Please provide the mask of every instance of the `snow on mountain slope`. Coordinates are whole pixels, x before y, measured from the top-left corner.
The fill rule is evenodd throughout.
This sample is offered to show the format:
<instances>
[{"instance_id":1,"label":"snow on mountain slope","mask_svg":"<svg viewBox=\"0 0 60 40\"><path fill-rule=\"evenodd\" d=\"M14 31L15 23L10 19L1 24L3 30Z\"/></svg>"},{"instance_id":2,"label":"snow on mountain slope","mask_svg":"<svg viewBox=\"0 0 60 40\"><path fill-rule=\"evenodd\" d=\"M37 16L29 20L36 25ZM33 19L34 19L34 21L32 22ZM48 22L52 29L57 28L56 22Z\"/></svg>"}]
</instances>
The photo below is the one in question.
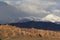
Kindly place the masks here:
<instances>
[{"instance_id":1,"label":"snow on mountain slope","mask_svg":"<svg viewBox=\"0 0 60 40\"><path fill-rule=\"evenodd\" d=\"M40 20L45 21L56 22L60 22L60 17L57 16L52 14L50 14Z\"/></svg>"}]
</instances>

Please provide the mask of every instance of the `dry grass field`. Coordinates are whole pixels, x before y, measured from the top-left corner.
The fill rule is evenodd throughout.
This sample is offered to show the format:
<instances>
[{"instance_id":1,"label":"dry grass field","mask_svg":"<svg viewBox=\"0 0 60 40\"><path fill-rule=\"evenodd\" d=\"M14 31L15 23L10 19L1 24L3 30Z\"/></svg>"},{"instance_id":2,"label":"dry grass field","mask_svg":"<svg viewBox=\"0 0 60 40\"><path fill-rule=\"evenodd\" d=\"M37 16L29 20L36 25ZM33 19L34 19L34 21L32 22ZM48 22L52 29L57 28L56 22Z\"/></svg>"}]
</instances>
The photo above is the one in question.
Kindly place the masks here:
<instances>
[{"instance_id":1,"label":"dry grass field","mask_svg":"<svg viewBox=\"0 0 60 40\"><path fill-rule=\"evenodd\" d=\"M29 28L31 29L27 28L19 28L14 26L8 25L0 25L0 40L60 40L60 31L56 32L58 31L52 31L39 29Z\"/></svg>"}]
</instances>

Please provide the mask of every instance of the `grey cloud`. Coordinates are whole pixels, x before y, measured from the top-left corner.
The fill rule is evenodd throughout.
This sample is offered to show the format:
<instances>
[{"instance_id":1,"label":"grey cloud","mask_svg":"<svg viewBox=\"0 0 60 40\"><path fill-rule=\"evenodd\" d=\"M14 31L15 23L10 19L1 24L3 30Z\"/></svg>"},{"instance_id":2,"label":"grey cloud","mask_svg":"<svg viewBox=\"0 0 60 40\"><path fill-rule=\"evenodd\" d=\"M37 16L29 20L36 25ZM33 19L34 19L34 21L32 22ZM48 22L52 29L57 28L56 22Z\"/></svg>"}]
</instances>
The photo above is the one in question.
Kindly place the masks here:
<instances>
[{"instance_id":1,"label":"grey cloud","mask_svg":"<svg viewBox=\"0 0 60 40\"><path fill-rule=\"evenodd\" d=\"M10 22L18 18L19 17L23 17L28 16L30 15L26 13L21 11L22 10L19 10L15 7L11 5L8 5L8 4L4 2L0 2L0 23L4 23L7 22L5 23Z\"/></svg>"},{"instance_id":2,"label":"grey cloud","mask_svg":"<svg viewBox=\"0 0 60 40\"><path fill-rule=\"evenodd\" d=\"M58 1L60 0L18 0L20 1L16 0L18 1L9 1L11 5L12 4L22 11L26 13L34 16L38 16L38 14L40 18L42 14L42 17L44 15L53 13L54 14L52 11L52 10L57 9L59 9L60 8L59 5Z\"/></svg>"},{"instance_id":3,"label":"grey cloud","mask_svg":"<svg viewBox=\"0 0 60 40\"><path fill-rule=\"evenodd\" d=\"M9 7L8 8L5 8L5 5L4 8L5 8L5 10L2 8L3 12L1 10L0 13L3 13L3 14L0 14L1 16L0 18L2 18L1 20L7 20L8 19L9 20L13 19L13 20L19 17L30 17L30 16L33 16L37 18L38 17L38 18L41 18L49 14L55 14L55 15L59 15L60 12L58 12L58 11L60 11L60 6L59 5L60 3L59 4L60 0L3 0L3 1L7 2L9 4ZM58 10L57 12L53 10ZM6 17L9 17L6 19ZM4 15L2 16L2 15ZM1 0L2 1L2 0ZM4 14L5 13L5 14ZM7 15L6 15L7 14ZM9 18L9 19L8 18Z\"/></svg>"}]
</instances>

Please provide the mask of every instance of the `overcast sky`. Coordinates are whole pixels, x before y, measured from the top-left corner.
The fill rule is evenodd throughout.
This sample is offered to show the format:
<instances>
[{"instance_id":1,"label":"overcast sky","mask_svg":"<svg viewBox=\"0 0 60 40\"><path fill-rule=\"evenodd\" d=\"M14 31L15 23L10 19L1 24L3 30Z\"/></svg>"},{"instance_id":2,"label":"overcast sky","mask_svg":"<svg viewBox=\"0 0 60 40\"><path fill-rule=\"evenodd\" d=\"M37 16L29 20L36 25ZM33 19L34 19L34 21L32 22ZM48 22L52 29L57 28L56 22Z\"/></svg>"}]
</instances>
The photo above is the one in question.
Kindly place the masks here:
<instances>
[{"instance_id":1,"label":"overcast sky","mask_svg":"<svg viewBox=\"0 0 60 40\"><path fill-rule=\"evenodd\" d=\"M60 17L59 13L60 15L60 0L2 0L10 4L15 6L19 9L30 14L38 14L40 17L41 15L44 16L41 14L45 14L43 15L48 14L52 14L59 15Z\"/></svg>"},{"instance_id":2,"label":"overcast sky","mask_svg":"<svg viewBox=\"0 0 60 40\"><path fill-rule=\"evenodd\" d=\"M24 12L22 13L27 13L25 14L20 14L23 16L25 15L26 17L29 16L40 17L40 18L50 14L54 14L55 15L60 16L60 0L0 0L0 1L4 1L10 5L11 5L15 7L20 11L23 11L20 13ZM14 10L14 12L15 12L15 11ZM18 13L18 15L19 15L19 14Z\"/></svg>"}]
</instances>

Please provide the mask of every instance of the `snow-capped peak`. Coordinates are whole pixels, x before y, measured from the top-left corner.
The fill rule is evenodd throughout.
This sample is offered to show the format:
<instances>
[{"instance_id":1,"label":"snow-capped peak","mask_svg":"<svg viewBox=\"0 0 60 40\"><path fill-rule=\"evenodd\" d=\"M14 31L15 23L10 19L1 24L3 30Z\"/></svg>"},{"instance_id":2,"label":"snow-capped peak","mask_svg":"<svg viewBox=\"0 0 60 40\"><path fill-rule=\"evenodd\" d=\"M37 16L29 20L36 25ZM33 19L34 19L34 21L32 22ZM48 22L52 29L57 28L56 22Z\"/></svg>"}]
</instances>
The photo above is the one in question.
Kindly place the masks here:
<instances>
[{"instance_id":1,"label":"snow-capped peak","mask_svg":"<svg viewBox=\"0 0 60 40\"><path fill-rule=\"evenodd\" d=\"M42 21L46 21L55 22L60 22L60 17L57 16L52 14L47 15L46 17L42 18Z\"/></svg>"}]
</instances>

